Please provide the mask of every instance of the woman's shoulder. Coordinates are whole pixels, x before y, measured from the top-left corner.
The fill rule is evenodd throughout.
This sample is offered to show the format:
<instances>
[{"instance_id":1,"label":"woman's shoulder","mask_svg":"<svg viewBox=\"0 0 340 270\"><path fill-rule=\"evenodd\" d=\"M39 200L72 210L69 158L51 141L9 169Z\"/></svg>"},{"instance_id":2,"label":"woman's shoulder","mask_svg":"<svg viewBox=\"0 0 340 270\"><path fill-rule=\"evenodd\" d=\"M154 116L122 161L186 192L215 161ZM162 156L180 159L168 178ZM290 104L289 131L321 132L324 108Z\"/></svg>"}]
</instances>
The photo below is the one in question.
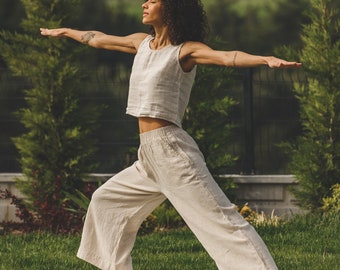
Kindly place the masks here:
<instances>
[{"instance_id":1,"label":"woman's shoulder","mask_svg":"<svg viewBox=\"0 0 340 270\"><path fill-rule=\"evenodd\" d=\"M198 64L197 59L197 57L205 51L210 50L211 50L211 48L205 44L201 42L195 41L186 41L188 42L184 42L179 56L179 60L184 71L190 71Z\"/></svg>"},{"instance_id":2,"label":"woman's shoulder","mask_svg":"<svg viewBox=\"0 0 340 270\"><path fill-rule=\"evenodd\" d=\"M134 45L137 50L138 50L139 46L140 48L141 43L142 43L152 38L149 34L145 33L136 33L129 36L133 39L133 41Z\"/></svg>"},{"instance_id":3,"label":"woman's shoulder","mask_svg":"<svg viewBox=\"0 0 340 270\"><path fill-rule=\"evenodd\" d=\"M204 48L204 49L209 48L209 46L202 42L198 41L185 41L183 44L183 48L190 51L193 50L201 49Z\"/></svg>"},{"instance_id":4,"label":"woman's shoulder","mask_svg":"<svg viewBox=\"0 0 340 270\"><path fill-rule=\"evenodd\" d=\"M203 49L205 50L211 48L209 46L201 42L195 41L187 41L183 43L181 51L181 57L184 58L190 57L192 55L196 52Z\"/></svg>"}]
</instances>

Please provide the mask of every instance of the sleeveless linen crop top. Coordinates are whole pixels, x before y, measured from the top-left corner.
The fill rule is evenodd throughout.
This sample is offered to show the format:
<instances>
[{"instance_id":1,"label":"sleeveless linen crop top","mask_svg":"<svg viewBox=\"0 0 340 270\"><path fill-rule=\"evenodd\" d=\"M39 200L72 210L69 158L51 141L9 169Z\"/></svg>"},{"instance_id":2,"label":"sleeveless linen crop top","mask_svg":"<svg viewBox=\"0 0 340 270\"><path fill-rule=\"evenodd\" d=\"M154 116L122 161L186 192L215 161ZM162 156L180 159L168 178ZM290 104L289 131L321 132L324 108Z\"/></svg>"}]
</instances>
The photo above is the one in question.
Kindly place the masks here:
<instances>
[{"instance_id":1,"label":"sleeveless linen crop top","mask_svg":"<svg viewBox=\"0 0 340 270\"><path fill-rule=\"evenodd\" d=\"M196 67L191 71L186 73L182 69L179 62L179 55L182 44L177 46L170 45L158 50L152 50L150 47L150 41L154 38L148 35L142 42L135 57L131 73L127 108L126 113L136 117L144 117L159 118L171 122L180 127L186 108L188 104L192 87L196 73Z\"/></svg>"}]
</instances>

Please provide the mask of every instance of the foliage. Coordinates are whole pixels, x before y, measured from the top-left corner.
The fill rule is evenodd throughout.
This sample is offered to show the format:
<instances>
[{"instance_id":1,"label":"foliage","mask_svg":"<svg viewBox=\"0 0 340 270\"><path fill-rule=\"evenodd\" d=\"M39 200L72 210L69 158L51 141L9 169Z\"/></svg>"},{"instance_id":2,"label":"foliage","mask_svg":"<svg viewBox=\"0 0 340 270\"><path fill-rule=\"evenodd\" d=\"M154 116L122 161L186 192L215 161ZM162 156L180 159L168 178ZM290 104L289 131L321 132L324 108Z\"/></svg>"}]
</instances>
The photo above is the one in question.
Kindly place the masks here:
<instances>
[{"instance_id":1,"label":"foliage","mask_svg":"<svg viewBox=\"0 0 340 270\"><path fill-rule=\"evenodd\" d=\"M250 1L246 0L210 0L207 11L211 29L212 35L217 36L228 43L229 47L233 49L242 50L256 54L272 54L274 47L285 44L294 44L298 43L298 38L301 28L301 23L305 22L306 18L303 14L304 10L309 6L309 0L299 0L295 1L287 0L254 0Z\"/></svg>"},{"instance_id":2,"label":"foliage","mask_svg":"<svg viewBox=\"0 0 340 270\"><path fill-rule=\"evenodd\" d=\"M84 220L91 200L91 197L94 191L100 186L101 186L101 182L100 182L96 184L90 182L86 184L85 191L83 191L76 189L73 193L65 192L65 197L64 201L69 204L69 207L65 209L73 213L81 216L84 222Z\"/></svg>"},{"instance_id":3,"label":"foliage","mask_svg":"<svg viewBox=\"0 0 340 270\"><path fill-rule=\"evenodd\" d=\"M100 127L93 136L93 142L97 141L96 146L97 151L91 157L90 162L96 162L101 166L96 167L96 171L103 172L110 172L120 170L125 164L124 159L125 153L130 146L138 144L138 138L131 138L125 135L136 132L135 122L125 114L127 86L133 55L105 50L98 50L78 44L72 41L56 40L51 39L49 42L62 44L68 47L60 56L69 58L78 68L78 81L81 81L81 87L77 88L80 96L79 105L83 108L87 106L105 106L105 110L101 114L100 121L96 122ZM109 8L105 0L96 1L88 0L78 0L74 2L67 1L63 3L72 6L61 14L53 13L54 17L58 24L47 26L51 27L60 25L77 29L97 29L104 32L120 35L127 35L134 31L139 32L145 30L139 18L126 15L125 9L119 8ZM6 127L0 134L0 172L19 172L21 169L18 163L19 155L11 139L20 135L25 131L13 112L24 106L23 89L31 87L30 82L25 81L21 78L9 75L8 66L5 62L0 52L0 122ZM15 17L15 22L19 21L27 16L20 10L24 10L19 0L11 1L0 1L0 13L4 12L6 16L0 18L0 28L14 32L23 33L23 29L16 24L9 24ZM39 27L47 25L44 23L39 24L31 36L38 41L45 39L39 35ZM66 16L69 12L72 16ZM41 53L46 52L42 48Z\"/></svg>"},{"instance_id":4,"label":"foliage","mask_svg":"<svg viewBox=\"0 0 340 270\"><path fill-rule=\"evenodd\" d=\"M88 197L83 193L77 189L76 189L74 193L73 194L69 193L65 193L66 197L65 200L70 200L75 204L76 208L68 208L69 211L75 213L82 215L84 219L90 202L90 198Z\"/></svg>"},{"instance_id":5,"label":"foliage","mask_svg":"<svg viewBox=\"0 0 340 270\"><path fill-rule=\"evenodd\" d=\"M41 38L39 31L39 27L59 27L71 14L78 0L70 1L32 1L22 0L27 18L22 20L22 33L12 33L8 31L2 31L0 44L1 54L14 74L26 78L31 87L25 91L26 108L22 108L17 114L26 130L24 134L14 139L15 144L21 156L20 161L24 177L17 181L18 187L24 194L31 209L46 227L52 230L59 230L60 226L68 224L67 219L74 217L65 208L64 201L64 192L72 192L83 187L83 177L93 169L93 165L86 162L89 157L94 151L92 134L100 111L97 107L81 107L79 101L81 94L81 79L75 56L80 52L74 44L69 44L64 40ZM78 217L74 218L76 223Z\"/></svg>"},{"instance_id":6,"label":"foliage","mask_svg":"<svg viewBox=\"0 0 340 270\"><path fill-rule=\"evenodd\" d=\"M91 183L87 183L83 191L77 190L73 194L65 192L65 197L62 202L63 210L58 212L58 217L54 219L52 224L46 224L46 222L40 218L39 213L34 211L28 207L24 199L16 196L7 190L0 190L0 200L10 200L10 203L16 207L16 211L15 215L21 220L18 222L2 222L1 224L3 229L8 232L10 231L17 230L23 232L43 231L44 230L51 231L63 234L68 233L79 233L83 227L83 223L90 199L89 199L91 195L97 187L97 186ZM52 216L55 213L51 212Z\"/></svg>"},{"instance_id":7,"label":"foliage","mask_svg":"<svg viewBox=\"0 0 340 270\"><path fill-rule=\"evenodd\" d=\"M215 174L232 165L236 158L227 152L228 144L232 133L233 125L231 122L229 114L236 101L229 97L227 91L230 81L231 69L220 68L207 66L199 66L198 75L192 91L191 99L187 109L183 125L186 129L197 142L203 154L206 158L207 165L213 174Z\"/></svg>"},{"instance_id":8,"label":"foliage","mask_svg":"<svg viewBox=\"0 0 340 270\"><path fill-rule=\"evenodd\" d=\"M0 190L0 200L11 200L11 204L15 206L16 208L16 215L22 222L20 229L24 232L28 232L33 231L40 228L39 220L37 218L33 213L28 210L22 198L19 198L11 193L10 191L6 190ZM19 224L9 223L4 223L2 224L5 231L6 230L15 229L18 225Z\"/></svg>"},{"instance_id":9,"label":"foliage","mask_svg":"<svg viewBox=\"0 0 340 270\"><path fill-rule=\"evenodd\" d=\"M185 226L185 224L182 218L176 210L168 200L165 201L153 211L153 212L142 224L139 232L142 234L148 233L160 230L180 228Z\"/></svg>"},{"instance_id":10,"label":"foliage","mask_svg":"<svg viewBox=\"0 0 340 270\"><path fill-rule=\"evenodd\" d=\"M300 104L300 111L303 133L295 143L288 144L289 152L292 157L291 163L292 173L296 175L299 185L293 192L302 207L312 210L318 209L322 204L322 198L329 196L333 185L340 182L340 144L339 140L340 134L340 79L339 75L340 69L340 6L337 0L312 0L312 7L307 13L311 20L311 24L305 25L303 31L302 38L304 46L299 55L308 79L308 84L297 86L295 92Z\"/></svg>"},{"instance_id":11,"label":"foliage","mask_svg":"<svg viewBox=\"0 0 340 270\"><path fill-rule=\"evenodd\" d=\"M309 0L300 0L296 1L286 0L269 1L265 0L220 1L216 0L203 0L210 20L212 36L218 35L228 43L222 49L244 49L258 53L272 53L272 48L279 43L291 44L297 40L297 33L300 29L299 22L303 17L301 13L308 5ZM89 93L86 97L86 101L92 103L104 103L110 105L99 121L106 124L104 129L98 129L96 136L100 141L97 154L93 159L100 162L100 166L96 171L105 172L121 170L126 149L133 145L138 144L138 139L130 138L125 134L130 134L136 130L135 121L123 114L126 102L126 92L128 88L126 83L121 83L120 76L116 71L117 67L122 67L128 75L133 56L104 50L89 49L86 53L80 54L78 60L82 62L82 68L91 72L91 81L85 87ZM141 5L139 1L124 0L120 1L114 0L83 0L74 5L75 12L71 16L62 21L63 26L72 27L79 29L96 29L109 33L124 35L137 31L146 31L141 22ZM7 116L19 106L22 101L22 92L17 90L21 88L22 81L4 78L3 76L6 71L1 70L0 75L1 90L0 109L0 120L7 126L0 135L1 142L0 149L0 170L5 171L17 172L19 167L15 161L19 157L9 138L21 133L20 123ZM0 24L0 28L23 32L15 26L23 14L22 7L17 7L18 0L2 0L0 4ZM282 139L275 134L271 134L274 143ZM228 143L239 148L239 141L232 140ZM233 122L241 123L242 119L238 116ZM268 125L268 129L277 130L273 125ZM273 105L270 113L277 108ZM237 167L233 172L240 172ZM0 65L5 66L1 59ZM274 168L274 173L279 172ZM240 158L240 164L244 158ZM231 2L234 7L230 8Z\"/></svg>"},{"instance_id":12,"label":"foliage","mask_svg":"<svg viewBox=\"0 0 340 270\"><path fill-rule=\"evenodd\" d=\"M11 200L11 204L16 207L16 211L15 215L20 219L20 222L1 222L2 227L5 232L11 232L16 231L22 233L27 233L36 231L40 231L44 230L57 232L63 234L69 233L80 232L82 227L82 223L78 213L74 213L70 214L65 211L59 211L58 216L53 218L53 223L46 224L46 222L40 218L37 212L35 212L28 208L24 200L14 195L8 190L0 190L0 199L7 200ZM65 200L63 203L64 208L70 207L70 201ZM52 210L50 213L51 216L55 214Z\"/></svg>"},{"instance_id":13,"label":"foliage","mask_svg":"<svg viewBox=\"0 0 340 270\"><path fill-rule=\"evenodd\" d=\"M340 184L335 184L332 188L332 193L330 197L324 198L323 199L323 203L322 210L328 212L332 212L339 213L340 211Z\"/></svg>"},{"instance_id":14,"label":"foliage","mask_svg":"<svg viewBox=\"0 0 340 270\"><path fill-rule=\"evenodd\" d=\"M239 208L239 213L251 224L256 227L263 226L277 226L279 225L281 220L278 216L274 215L274 210L270 216L265 215L264 212L259 213L251 209L248 205L249 204L246 204L241 207L243 208Z\"/></svg>"}]
</instances>

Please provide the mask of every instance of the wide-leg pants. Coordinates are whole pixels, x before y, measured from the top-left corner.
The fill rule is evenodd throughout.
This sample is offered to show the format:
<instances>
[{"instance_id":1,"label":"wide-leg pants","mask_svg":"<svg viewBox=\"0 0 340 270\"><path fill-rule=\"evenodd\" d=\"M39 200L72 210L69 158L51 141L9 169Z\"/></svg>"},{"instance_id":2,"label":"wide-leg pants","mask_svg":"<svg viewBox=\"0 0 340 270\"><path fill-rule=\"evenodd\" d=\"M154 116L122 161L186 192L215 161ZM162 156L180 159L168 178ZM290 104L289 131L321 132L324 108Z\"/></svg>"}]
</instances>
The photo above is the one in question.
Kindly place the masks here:
<instances>
[{"instance_id":1,"label":"wide-leg pants","mask_svg":"<svg viewBox=\"0 0 340 270\"><path fill-rule=\"evenodd\" d=\"M108 270L132 270L132 264L131 253L139 227L145 218L161 203L168 198L215 262L219 270L251 270L278 269L264 243L250 224L245 221L218 186L207 169L203 156L192 138L181 128L174 126L167 126L140 135L141 143L138 152L138 160L130 167L115 175L94 192L87 214L79 250L77 256L101 269ZM192 268L199 269L199 265Z\"/></svg>"}]
</instances>

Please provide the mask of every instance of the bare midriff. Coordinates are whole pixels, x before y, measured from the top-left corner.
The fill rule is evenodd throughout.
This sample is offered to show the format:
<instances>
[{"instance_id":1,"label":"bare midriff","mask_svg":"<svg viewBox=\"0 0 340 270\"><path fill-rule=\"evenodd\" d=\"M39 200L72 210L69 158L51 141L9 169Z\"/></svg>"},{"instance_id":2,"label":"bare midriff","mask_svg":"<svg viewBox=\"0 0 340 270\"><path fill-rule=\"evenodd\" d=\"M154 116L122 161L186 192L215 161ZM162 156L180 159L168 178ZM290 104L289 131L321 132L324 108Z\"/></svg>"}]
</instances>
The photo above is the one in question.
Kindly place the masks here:
<instances>
[{"instance_id":1,"label":"bare midriff","mask_svg":"<svg viewBox=\"0 0 340 270\"><path fill-rule=\"evenodd\" d=\"M174 124L170 122L162 119L146 117L141 117L139 118L138 118L140 134L157 129L163 127L171 125L173 125Z\"/></svg>"}]
</instances>

